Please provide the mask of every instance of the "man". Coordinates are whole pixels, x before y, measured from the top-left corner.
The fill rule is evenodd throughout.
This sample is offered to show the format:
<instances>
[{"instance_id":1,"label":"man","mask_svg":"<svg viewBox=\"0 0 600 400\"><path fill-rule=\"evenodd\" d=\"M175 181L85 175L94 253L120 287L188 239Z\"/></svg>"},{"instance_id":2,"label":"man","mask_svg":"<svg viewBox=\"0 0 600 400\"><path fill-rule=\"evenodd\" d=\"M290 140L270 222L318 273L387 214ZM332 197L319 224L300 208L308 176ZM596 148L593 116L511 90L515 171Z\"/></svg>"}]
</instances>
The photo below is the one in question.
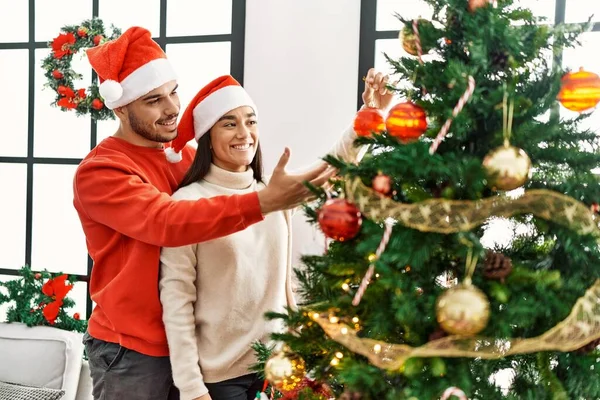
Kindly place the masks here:
<instances>
[{"instance_id":1,"label":"man","mask_svg":"<svg viewBox=\"0 0 600 400\"><path fill-rule=\"evenodd\" d=\"M180 183L193 158L194 150L188 147L181 152L181 162L171 164L165 156L165 148L177 135L177 119L180 108L174 72L165 55L146 29L133 26L117 39L87 51L89 61L100 78L100 92L106 104L121 121L117 132L94 148L78 167L74 180L74 203L83 227L89 254L94 261L90 284L91 297L96 304L89 321L88 332L84 338L93 382L94 399L159 400L176 399L178 395L173 386L158 291L159 254L161 246L179 246L213 239L234 233L262 220L265 214L294 207L311 197L303 182L308 181L317 186L323 185L332 173L324 165L301 175L291 175L284 172L291 153L286 148L267 187L257 193L235 196L224 196L194 201L173 201L170 196ZM170 161L177 161L174 153L166 148Z\"/></svg>"}]
</instances>

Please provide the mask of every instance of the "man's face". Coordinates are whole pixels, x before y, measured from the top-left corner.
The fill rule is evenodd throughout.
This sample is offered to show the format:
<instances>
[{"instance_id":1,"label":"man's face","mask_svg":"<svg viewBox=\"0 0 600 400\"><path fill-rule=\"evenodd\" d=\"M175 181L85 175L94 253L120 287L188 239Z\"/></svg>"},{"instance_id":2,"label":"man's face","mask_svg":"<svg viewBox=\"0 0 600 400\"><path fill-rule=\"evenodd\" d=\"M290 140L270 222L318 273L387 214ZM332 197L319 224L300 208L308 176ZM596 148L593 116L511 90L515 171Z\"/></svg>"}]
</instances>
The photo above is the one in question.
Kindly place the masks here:
<instances>
[{"instance_id":1,"label":"man's face","mask_svg":"<svg viewBox=\"0 0 600 400\"><path fill-rule=\"evenodd\" d=\"M170 81L159 87L133 102L123 107L122 114L122 121L129 124L132 131L141 136L149 140L156 142L164 143L172 141L177 135L177 120L180 108L180 104L177 92L177 85L176 81Z\"/></svg>"}]
</instances>

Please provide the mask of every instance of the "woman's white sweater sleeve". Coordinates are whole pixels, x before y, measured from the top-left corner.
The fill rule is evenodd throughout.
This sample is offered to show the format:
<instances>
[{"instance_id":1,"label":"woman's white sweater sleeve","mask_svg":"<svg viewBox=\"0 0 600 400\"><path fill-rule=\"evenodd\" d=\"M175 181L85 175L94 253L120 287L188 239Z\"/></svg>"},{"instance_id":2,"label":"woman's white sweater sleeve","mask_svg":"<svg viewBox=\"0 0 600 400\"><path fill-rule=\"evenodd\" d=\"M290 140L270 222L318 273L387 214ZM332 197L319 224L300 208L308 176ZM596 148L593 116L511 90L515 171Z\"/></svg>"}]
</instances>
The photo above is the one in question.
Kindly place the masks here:
<instances>
[{"instance_id":1,"label":"woman's white sweater sleeve","mask_svg":"<svg viewBox=\"0 0 600 400\"><path fill-rule=\"evenodd\" d=\"M161 274L159 282L160 298L163 308L163 320L165 325L170 354L174 382L180 393L181 400L190 400L209 393L204 383L199 363L194 306L197 298L196 277L197 262L196 251L197 244L173 248L163 248L161 252Z\"/></svg>"}]
</instances>

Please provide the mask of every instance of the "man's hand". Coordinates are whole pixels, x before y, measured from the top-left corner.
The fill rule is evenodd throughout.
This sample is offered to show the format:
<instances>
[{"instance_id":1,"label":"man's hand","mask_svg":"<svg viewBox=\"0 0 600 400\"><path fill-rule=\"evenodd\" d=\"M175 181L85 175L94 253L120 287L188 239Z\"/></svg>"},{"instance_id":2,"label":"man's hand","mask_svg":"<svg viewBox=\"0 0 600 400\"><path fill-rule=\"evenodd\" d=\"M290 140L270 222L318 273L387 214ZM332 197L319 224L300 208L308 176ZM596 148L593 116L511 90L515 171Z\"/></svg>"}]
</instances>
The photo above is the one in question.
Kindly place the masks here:
<instances>
[{"instance_id":1,"label":"man's hand","mask_svg":"<svg viewBox=\"0 0 600 400\"><path fill-rule=\"evenodd\" d=\"M288 174L285 169L290 157L290 151L287 147L275 168L269 183L266 188L258 192L258 195L262 213L267 214L271 212L294 208L311 199L314 195L304 184L304 182L309 182L316 187L320 187L327 183L328 179L335 173L335 169L329 167L324 163L307 172L300 174Z\"/></svg>"},{"instance_id":2,"label":"man's hand","mask_svg":"<svg viewBox=\"0 0 600 400\"><path fill-rule=\"evenodd\" d=\"M380 110L385 112L388 108L393 100L393 93L389 91L386 87L389 77L371 68L368 73L365 79L365 87L362 96L363 101L366 107L381 109Z\"/></svg>"}]
</instances>

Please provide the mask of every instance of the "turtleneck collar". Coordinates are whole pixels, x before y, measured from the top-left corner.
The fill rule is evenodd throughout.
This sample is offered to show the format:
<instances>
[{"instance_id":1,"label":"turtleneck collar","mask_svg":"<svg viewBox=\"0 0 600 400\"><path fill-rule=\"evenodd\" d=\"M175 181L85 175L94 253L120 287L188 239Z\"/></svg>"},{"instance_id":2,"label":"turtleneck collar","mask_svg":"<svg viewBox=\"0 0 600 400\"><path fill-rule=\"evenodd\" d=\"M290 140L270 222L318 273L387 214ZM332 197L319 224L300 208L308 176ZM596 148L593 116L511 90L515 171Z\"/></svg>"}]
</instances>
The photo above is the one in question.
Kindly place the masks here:
<instances>
[{"instance_id":1,"label":"turtleneck collar","mask_svg":"<svg viewBox=\"0 0 600 400\"><path fill-rule=\"evenodd\" d=\"M204 178L204 180L210 183L232 189L247 189L253 184L254 180L253 170L249 167L245 172L231 172L223 169L213 164L211 164L210 170Z\"/></svg>"}]
</instances>

